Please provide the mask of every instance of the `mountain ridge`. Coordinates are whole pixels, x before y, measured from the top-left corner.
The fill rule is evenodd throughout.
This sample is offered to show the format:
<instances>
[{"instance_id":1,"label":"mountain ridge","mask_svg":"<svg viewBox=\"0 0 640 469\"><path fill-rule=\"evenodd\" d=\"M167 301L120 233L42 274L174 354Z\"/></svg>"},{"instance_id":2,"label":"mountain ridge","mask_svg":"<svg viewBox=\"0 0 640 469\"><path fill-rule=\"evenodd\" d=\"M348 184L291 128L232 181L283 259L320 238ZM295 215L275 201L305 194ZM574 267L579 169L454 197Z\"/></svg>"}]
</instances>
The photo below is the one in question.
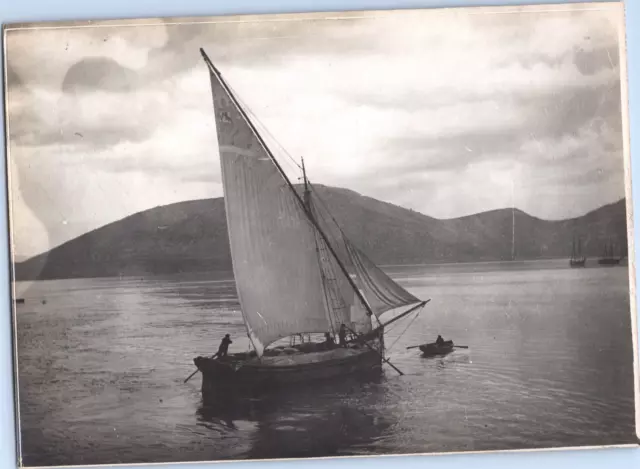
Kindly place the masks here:
<instances>
[{"instance_id":1,"label":"mountain ridge","mask_svg":"<svg viewBox=\"0 0 640 469\"><path fill-rule=\"evenodd\" d=\"M582 216L564 220L543 220L513 208L497 209L456 218L438 219L357 193L351 190L314 184L314 191L338 222L349 239L379 265L421 264L459 262L499 261L515 259L532 259L569 257L573 237L581 237L584 254L590 257L599 255L605 242L612 240L626 252L626 202L624 198L591 211ZM44 253L15 264L15 280L24 280L147 275L232 269L223 197L178 202L138 212L74 238Z\"/></svg>"}]
</instances>

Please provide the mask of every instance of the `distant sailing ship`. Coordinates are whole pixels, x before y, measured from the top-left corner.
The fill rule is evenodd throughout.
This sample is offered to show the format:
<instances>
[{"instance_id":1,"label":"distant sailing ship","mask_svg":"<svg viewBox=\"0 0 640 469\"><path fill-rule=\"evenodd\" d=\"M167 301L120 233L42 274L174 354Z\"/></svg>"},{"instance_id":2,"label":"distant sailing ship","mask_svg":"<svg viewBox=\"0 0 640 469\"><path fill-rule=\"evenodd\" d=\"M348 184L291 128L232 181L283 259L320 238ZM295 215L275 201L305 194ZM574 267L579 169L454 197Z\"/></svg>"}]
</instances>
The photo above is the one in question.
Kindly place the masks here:
<instances>
[{"instance_id":1,"label":"distant sailing ship","mask_svg":"<svg viewBox=\"0 0 640 469\"><path fill-rule=\"evenodd\" d=\"M585 267L586 263L586 257L582 255L581 241L579 238L576 245L576 239L574 238L572 245L572 250L570 262L570 267Z\"/></svg>"},{"instance_id":2,"label":"distant sailing ship","mask_svg":"<svg viewBox=\"0 0 640 469\"><path fill-rule=\"evenodd\" d=\"M597 262L601 265L610 266L619 265L622 259L622 256L616 257L614 253L614 243L610 241L605 243L603 255Z\"/></svg>"},{"instance_id":3,"label":"distant sailing ship","mask_svg":"<svg viewBox=\"0 0 640 469\"><path fill-rule=\"evenodd\" d=\"M349 240L315 194L302 165L304 184L301 196L289 179L221 74L201 48L202 55L209 69L220 156L226 213L234 275L243 319L253 351L232 354L220 359L197 357L193 361L202 374L202 393L228 387L250 390L263 390L284 385L345 377L360 372L379 372L384 361L401 373L384 356L384 327L423 307L428 301L420 300L392 280ZM333 346L333 338L343 323L352 335L344 347ZM400 308L409 308L384 324L377 318L385 313ZM281 340L298 336L302 341L297 345L267 347ZM323 343L309 341L310 334L325 334L328 340Z\"/></svg>"}]
</instances>

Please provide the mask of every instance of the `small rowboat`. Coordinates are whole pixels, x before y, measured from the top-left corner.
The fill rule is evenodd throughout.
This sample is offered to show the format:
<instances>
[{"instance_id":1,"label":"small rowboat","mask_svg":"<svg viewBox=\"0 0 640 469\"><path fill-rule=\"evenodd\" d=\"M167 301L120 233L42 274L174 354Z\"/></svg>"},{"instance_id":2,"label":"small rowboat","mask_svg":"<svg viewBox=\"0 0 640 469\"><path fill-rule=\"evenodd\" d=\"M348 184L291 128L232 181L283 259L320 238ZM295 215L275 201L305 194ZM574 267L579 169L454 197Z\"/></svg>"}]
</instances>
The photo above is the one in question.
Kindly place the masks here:
<instances>
[{"instance_id":1,"label":"small rowboat","mask_svg":"<svg viewBox=\"0 0 640 469\"><path fill-rule=\"evenodd\" d=\"M432 356L445 355L452 352L454 349L454 345L452 340L448 340L450 341L446 341L440 345L437 345L434 341L434 343L425 344L418 347L420 349L424 356Z\"/></svg>"}]
</instances>

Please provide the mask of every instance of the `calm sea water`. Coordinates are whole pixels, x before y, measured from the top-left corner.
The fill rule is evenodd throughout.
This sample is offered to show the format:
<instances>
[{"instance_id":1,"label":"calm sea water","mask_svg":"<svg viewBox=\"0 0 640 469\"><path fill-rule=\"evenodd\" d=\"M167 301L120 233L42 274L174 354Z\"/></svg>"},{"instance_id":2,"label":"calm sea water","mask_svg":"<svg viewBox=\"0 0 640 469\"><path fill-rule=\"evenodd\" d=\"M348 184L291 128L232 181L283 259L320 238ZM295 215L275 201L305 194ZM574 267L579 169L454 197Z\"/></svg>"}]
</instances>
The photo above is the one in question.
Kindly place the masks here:
<instances>
[{"instance_id":1,"label":"calm sea water","mask_svg":"<svg viewBox=\"0 0 640 469\"><path fill-rule=\"evenodd\" d=\"M390 267L390 274L418 297L433 299L418 317L399 320L387 334L388 357L406 374L400 377L388 366L379 382L341 383L277 395L239 407L205 408L201 403L199 374L186 384L182 382L194 369L193 356L214 353L224 333L233 335L232 352L249 349L233 284L224 274L138 279L92 279L20 283L17 291L26 301L17 309L20 407L24 464L31 465L95 464L485 450L633 443L634 439L633 364L627 267L568 269L565 261L439 266ZM438 333L468 347L441 358L424 358L405 347L433 340Z\"/></svg>"}]
</instances>

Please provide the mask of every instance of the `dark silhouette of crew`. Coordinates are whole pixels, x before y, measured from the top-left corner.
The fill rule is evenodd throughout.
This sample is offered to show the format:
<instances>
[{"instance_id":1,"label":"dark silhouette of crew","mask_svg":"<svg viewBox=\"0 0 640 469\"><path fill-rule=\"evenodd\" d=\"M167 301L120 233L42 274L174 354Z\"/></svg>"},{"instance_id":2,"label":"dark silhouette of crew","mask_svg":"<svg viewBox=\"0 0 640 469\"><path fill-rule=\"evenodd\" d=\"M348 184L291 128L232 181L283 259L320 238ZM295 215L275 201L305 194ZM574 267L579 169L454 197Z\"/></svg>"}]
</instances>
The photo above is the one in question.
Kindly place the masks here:
<instances>
[{"instance_id":1,"label":"dark silhouette of crew","mask_svg":"<svg viewBox=\"0 0 640 469\"><path fill-rule=\"evenodd\" d=\"M325 335L325 340L324 345L327 350L333 349L335 346L335 342L333 338L329 332L326 332Z\"/></svg>"},{"instance_id":2,"label":"dark silhouette of crew","mask_svg":"<svg viewBox=\"0 0 640 469\"><path fill-rule=\"evenodd\" d=\"M234 342L230 339L230 334L226 334L222 340L219 347L218 351L214 356L213 358L222 358L227 357L229 345Z\"/></svg>"},{"instance_id":3,"label":"dark silhouette of crew","mask_svg":"<svg viewBox=\"0 0 640 469\"><path fill-rule=\"evenodd\" d=\"M342 347L346 347L346 338L347 332L345 324L344 323L340 325L339 334L339 345Z\"/></svg>"},{"instance_id":4,"label":"dark silhouette of crew","mask_svg":"<svg viewBox=\"0 0 640 469\"><path fill-rule=\"evenodd\" d=\"M437 339L436 340L436 345L440 346L444 344L445 341L444 340L441 335L438 335Z\"/></svg>"}]
</instances>

